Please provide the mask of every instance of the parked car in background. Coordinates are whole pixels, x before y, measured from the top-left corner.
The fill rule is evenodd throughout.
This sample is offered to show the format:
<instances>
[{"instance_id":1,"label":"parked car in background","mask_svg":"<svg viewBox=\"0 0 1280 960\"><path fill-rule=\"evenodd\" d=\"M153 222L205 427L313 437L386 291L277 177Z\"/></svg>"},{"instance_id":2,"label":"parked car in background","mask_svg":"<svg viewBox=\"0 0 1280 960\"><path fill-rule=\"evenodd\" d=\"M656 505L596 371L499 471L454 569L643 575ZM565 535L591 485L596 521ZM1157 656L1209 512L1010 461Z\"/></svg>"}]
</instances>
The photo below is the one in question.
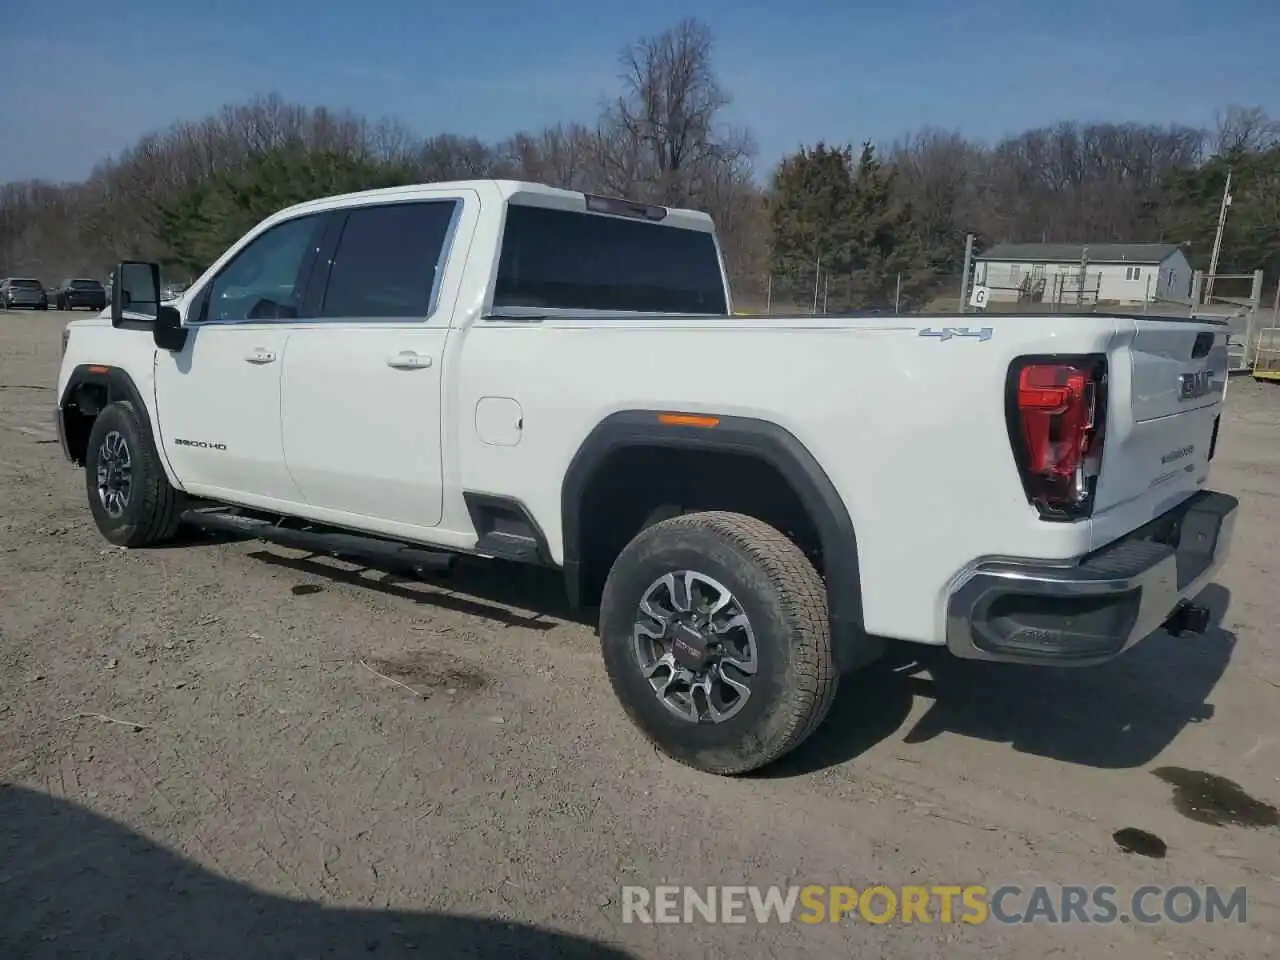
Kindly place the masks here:
<instances>
[{"instance_id":1,"label":"parked car in background","mask_svg":"<svg viewBox=\"0 0 1280 960\"><path fill-rule=\"evenodd\" d=\"M65 279L56 291L55 296L56 310L72 310L83 307L96 311L103 311L107 305L107 292L103 284L95 279Z\"/></svg>"},{"instance_id":2,"label":"parked car in background","mask_svg":"<svg viewBox=\"0 0 1280 960\"><path fill-rule=\"evenodd\" d=\"M40 281L33 278L7 278L0 282L0 309L26 308L31 309L47 310L48 306L47 294Z\"/></svg>"}]
</instances>

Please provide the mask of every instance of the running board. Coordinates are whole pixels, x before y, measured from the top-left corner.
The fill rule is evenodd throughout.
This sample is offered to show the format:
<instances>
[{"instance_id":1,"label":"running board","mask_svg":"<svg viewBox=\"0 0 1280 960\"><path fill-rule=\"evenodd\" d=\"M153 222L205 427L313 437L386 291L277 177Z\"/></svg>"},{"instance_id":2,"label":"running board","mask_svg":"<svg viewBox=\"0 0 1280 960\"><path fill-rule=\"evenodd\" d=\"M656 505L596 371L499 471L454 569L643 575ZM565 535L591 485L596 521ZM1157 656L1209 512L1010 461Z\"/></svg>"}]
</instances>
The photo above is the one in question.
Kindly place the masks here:
<instances>
[{"instance_id":1,"label":"running board","mask_svg":"<svg viewBox=\"0 0 1280 960\"><path fill-rule=\"evenodd\" d=\"M286 527L268 520L217 509L190 509L180 515L183 522L207 530L228 533L261 540L291 548L413 568L424 568L437 573L448 573L457 554L406 545L397 541L349 533L327 528L305 530Z\"/></svg>"}]
</instances>

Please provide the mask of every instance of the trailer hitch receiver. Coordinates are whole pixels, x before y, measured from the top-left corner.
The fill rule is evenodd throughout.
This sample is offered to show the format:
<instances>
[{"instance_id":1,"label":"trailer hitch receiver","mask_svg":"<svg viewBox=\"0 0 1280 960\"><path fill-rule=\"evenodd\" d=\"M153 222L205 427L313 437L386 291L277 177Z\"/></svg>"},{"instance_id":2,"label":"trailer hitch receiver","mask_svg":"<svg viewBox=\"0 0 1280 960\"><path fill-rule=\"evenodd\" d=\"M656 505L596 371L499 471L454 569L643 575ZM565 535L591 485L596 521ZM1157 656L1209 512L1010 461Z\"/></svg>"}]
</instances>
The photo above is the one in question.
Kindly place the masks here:
<instances>
[{"instance_id":1,"label":"trailer hitch receiver","mask_svg":"<svg viewBox=\"0 0 1280 960\"><path fill-rule=\"evenodd\" d=\"M1185 602L1178 605L1164 623L1164 629L1173 636L1178 637L1185 633L1202 634L1208 630L1210 623L1210 610L1207 606Z\"/></svg>"}]
</instances>

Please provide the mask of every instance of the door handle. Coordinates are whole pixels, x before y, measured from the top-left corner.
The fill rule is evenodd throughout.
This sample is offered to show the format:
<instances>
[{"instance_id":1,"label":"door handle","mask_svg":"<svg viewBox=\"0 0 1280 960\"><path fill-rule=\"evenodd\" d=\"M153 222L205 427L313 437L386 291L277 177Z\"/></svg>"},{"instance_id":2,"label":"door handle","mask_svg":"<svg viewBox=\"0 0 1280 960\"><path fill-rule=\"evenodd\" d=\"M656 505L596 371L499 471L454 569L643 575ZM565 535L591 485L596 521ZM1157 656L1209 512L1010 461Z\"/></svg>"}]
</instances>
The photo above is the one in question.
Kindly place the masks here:
<instances>
[{"instance_id":1,"label":"door handle","mask_svg":"<svg viewBox=\"0 0 1280 960\"><path fill-rule=\"evenodd\" d=\"M258 364L264 364L273 362L276 358L274 353L259 347L246 354L244 358L247 362Z\"/></svg>"},{"instance_id":2,"label":"door handle","mask_svg":"<svg viewBox=\"0 0 1280 960\"><path fill-rule=\"evenodd\" d=\"M410 350L404 350L387 359L387 365L396 369L420 369L430 367L432 362L431 357L422 355Z\"/></svg>"}]
</instances>

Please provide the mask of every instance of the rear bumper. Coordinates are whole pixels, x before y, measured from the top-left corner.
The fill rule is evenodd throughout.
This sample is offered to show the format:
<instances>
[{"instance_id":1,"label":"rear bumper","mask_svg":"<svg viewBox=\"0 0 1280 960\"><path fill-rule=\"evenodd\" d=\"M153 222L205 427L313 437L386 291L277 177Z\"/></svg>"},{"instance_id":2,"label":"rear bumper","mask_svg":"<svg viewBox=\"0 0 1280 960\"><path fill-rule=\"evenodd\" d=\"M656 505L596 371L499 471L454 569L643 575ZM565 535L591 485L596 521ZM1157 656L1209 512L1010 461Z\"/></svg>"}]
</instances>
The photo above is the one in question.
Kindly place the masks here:
<instances>
[{"instance_id":1,"label":"rear bumper","mask_svg":"<svg viewBox=\"0 0 1280 960\"><path fill-rule=\"evenodd\" d=\"M1108 660L1162 627L1181 606L1201 592L1225 560L1232 541L1238 501L1225 493L1200 491L1170 511L1098 551L1067 562L1050 562L997 558L972 563L955 578L947 605L946 640L951 653L968 659L1053 665L1087 665Z\"/></svg>"}]
</instances>

